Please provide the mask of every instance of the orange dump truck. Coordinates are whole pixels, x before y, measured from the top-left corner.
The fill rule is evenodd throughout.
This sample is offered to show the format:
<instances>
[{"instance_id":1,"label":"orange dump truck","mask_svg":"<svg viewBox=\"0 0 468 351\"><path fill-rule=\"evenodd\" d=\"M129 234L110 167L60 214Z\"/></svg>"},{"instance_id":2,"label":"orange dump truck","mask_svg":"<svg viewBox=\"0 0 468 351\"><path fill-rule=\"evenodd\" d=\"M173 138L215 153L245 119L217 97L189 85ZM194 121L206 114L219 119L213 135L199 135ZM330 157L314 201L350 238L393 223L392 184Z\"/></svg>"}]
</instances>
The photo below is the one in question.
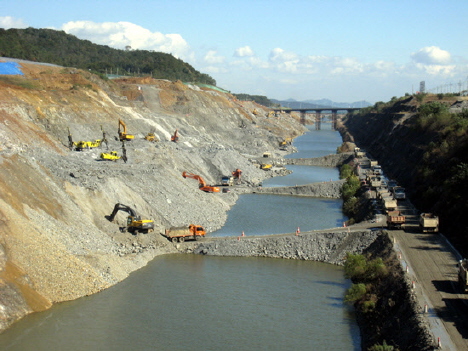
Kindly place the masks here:
<instances>
[{"instance_id":1,"label":"orange dump truck","mask_svg":"<svg viewBox=\"0 0 468 351\"><path fill-rule=\"evenodd\" d=\"M206 234L204 227L198 225L190 224L189 226L177 227L173 227L165 230L165 236L173 242L183 242L188 239L192 239L196 240L201 237L204 237Z\"/></svg>"},{"instance_id":2,"label":"orange dump truck","mask_svg":"<svg viewBox=\"0 0 468 351\"><path fill-rule=\"evenodd\" d=\"M406 218L404 215L402 215L401 211L396 210L394 211L389 211L387 214L387 228L390 229L401 229L402 225L404 225Z\"/></svg>"}]
</instances>

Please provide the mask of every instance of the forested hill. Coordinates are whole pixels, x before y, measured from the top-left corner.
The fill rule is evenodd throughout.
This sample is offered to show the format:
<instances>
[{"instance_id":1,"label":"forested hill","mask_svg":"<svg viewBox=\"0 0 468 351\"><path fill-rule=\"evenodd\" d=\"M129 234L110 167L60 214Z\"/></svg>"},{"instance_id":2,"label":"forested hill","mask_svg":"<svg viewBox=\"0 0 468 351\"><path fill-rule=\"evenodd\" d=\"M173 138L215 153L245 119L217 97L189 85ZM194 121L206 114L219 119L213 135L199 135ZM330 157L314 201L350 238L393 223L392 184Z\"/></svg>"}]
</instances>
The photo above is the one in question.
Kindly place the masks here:
<instances>
[{"instance_id":1,"label":"forested hill","mask_svg":"<svg viewBox=\"0 0 468 351\"><path fill-rule=\"evenodd\" d=\"M10 29L6 30L0 28L0 56L55 64L68 67L73 67L90 70L103 74L110 73L125 75L150 75L157 79L180 80L186 82L197 82L216 85L216 81L211 76L201 73L185 62L169 54L142 50L120 50L111 48L107 46L95 44L87 40L81 40L74 36L61 31L49 29L37 29L33 28L21 29Z\"/></svg>"}]
</instances>

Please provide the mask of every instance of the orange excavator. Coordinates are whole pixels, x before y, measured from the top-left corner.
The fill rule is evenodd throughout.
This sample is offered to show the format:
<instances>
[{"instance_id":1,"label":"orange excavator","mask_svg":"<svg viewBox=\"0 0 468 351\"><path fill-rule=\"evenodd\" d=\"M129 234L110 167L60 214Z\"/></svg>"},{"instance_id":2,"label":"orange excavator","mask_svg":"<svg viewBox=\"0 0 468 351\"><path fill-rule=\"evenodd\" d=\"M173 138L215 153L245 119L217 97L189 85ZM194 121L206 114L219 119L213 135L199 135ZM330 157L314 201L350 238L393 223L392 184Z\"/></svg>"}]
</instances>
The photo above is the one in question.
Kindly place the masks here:
<instances>
[{"instance_id":1,"label":"orange excavator","mask_svg":"<svg viewBox=\"0 0 468 351\"><path fill-rule=\"evenodd\" d=\"M242 171L240 169L236 169L236 170L232 172L232 175L240 181L241 179Z\"/></svg>"},{"instance_id":2,"label":"orange excavator","mask_svg":"<svg viewBox=\"0 0 468 351\"><path fill-rule=\"evenodd\" d=\"M181 175L185 178L190 178L195 179L199 181L199 189L206 192L218 192L221 190L217 187L211 186L206 184L203 178L200 176L192 173L188 173L184 171Z\"/></svg>"},{"instance_id":3,"label":"orange excavator","mask_svg":"<svg viewBox=\"0 0 468 351\"><path fill-rule=\"evenodd\" d=\"M176 142L178 142L179 139L178 134L178 129L176 129L174 133L175 134L171 136L171 141Z\"/></svg>"}]
</instances>

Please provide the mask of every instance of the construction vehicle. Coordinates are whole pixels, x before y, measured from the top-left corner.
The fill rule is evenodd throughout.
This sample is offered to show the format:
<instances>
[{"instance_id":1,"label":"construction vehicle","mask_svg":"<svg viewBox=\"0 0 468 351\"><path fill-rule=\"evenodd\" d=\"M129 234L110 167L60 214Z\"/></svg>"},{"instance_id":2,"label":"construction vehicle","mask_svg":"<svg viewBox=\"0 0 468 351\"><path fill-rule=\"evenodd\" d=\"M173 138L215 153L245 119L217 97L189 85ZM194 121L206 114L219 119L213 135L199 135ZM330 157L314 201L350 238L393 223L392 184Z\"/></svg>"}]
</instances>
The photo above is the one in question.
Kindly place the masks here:
<instances>
[{"instance_id":1,"label":"construction vehicle","mask_svg":"<svg viewBox=\"0 0 468 351\"><path fill-rule=\"evenodd\" d=\"M269 111L268 114L267 118L268 117L269 118L277 116L276 115L274 111Z\"/></svg>"},{"instance_id":2,"label":"construction vehicle","mask_svg":"<svg viewBox=\"0 0 468 351\"><path fill-rule=\"evenodd\" d=\"M101 146L102 141L101 139L97 139L94 141L82 141L74 142L69 127L68 129L68 133L69 149L72 150L81 151L85 149L89 149L99 147Z\"/></svg>"},{"instance_id":3,"label":"construction vehicle","mask_svg":"<svg viewBox=\"0 0 468 351\"><path fill-rule=\"evenodd\" d=\"M354 154L356 158L361 158L365 156L365 152L358 147L355 147L354 150Z\"/></svg>"},{"instance_id":4,"label":"construction vehicle","mask_svg":"<svg viewBox=\"0 0 468 351\"><path fill-rule=\"evenodd\" d=\"M153 132L149 132L144 138L146 140L151 142L155 142L159 141L155 134Z\"/></svg>"},{"instance_id":5,"label":"construction vehicle","mask_svg":"<svg viewBox=\"0 0 468 351\"><path fill-rule=\"evenodd\" d=\"M134 135L128 134L127 135L127 130L126 125L120 118L119 121L119 125L118 130L119 140L122 141L130 141L134 139ZM121 128L122 126L122 130Z\"/></svg>"},{"instance_id":6,"label":"construction vehicle","mask_svg":"<svg viewBox=\"0 0 468 351\"><path fill-rule=\"evenodd\" d=\"M286 138L279 142L279 146L281 147L285 147L292 144L292 138L288 137L289 138Z\"/></svg>"},{"instance_id":7,"label":"construction vehicle","mask_svg":"<svg viewBox=\"0 0 468 351\"><path fill-rule=\"evenodd\" d=\"M236 169L236 170L232 172L233 177L239 181L241 180L242 172L240 169Z\"/></svg>"},{"instance_id":8,"label":"construction vehicle","mask_svg":"<svg viewBox=\"0 0 468 351\"><path fill-rule=\"evenodd\" d=\"M176 129L174 133L171 137L171 141L174 142L178 142L179 138L178 133L178 129Z\"/></svg>"},{"instance_id":9,"label":"construction vehicle","mask_svg":"<svg viewBox=\"0 0 468 351\"><path fill-rule=\"evenodd\" d=\"M267 171L272 169L272 164L267 164L263 163L260 165L260 169Z\"/></svg>"},{"instance_id":10,"label":"construction vehicle","mask_svg":"<svg viewBox=\"0 0 468 351\"><path fill-rule=\"evenodd\" d=\"M467 258L462 260L461 259L457 265L458 267L458 282L463 293L466 293L468 290L468 262Z\"/></svg>"},{"instance_id":11,"label":"construction vehicle","mask_svg":"<svg viewBox=\"0 0 468 351\"><path fill-rule=\"evenodd\" d=\"M187 239L192 239L197 240L202 237L206 235L205 229L199 225L190 224L189 226L181 227L173 227L165 230L165 234L163 235L173 242L183 242Z\"/></svg>"},{"instance_id":12,"label":"construction vehicle","mask_svg":"<svg viewBox=\"0 0 468 351\"><path fill-rule=\"evenodd\" d=\"M258 109L253 109L252 112L252 114L257 115L259 114L257 110Z\"/></svg>"},{"instance_id":13,"label":"construction vehicle","mask_svg":"<svg viewBox=\"0 0 468 351\"><path fill-rule=\"evenodd\" d=\"M439 228L439 219L438 217L431 213L421 213L419 223L420 230L424 233L429 232L434 232L434 233L438 232Z\"/></svg>"},{"instance_id":14,"label":"construction vehicle","mask_svg":"<svg viewBox=\"0 0 468 351\"><path fill-rule=\"evenodd\" d=\"M401 213L401 211L396 210L394 211L389 211L387 214L387 227L389 230L392 229L400 229L404 225L406 221L406 217Z\"/></svg>"},{"instance_id":15,"label":"construction vehicle","mask_svg":"<svg viewBox=\"0 0 468 351\"><path fill-rule=\"evenodd\" d=\"M264 152L262 156L263 158L267 158L271 157L271 153L269 152Z\"/></svg>"},{"instance_id":16,"label":"construction vehicle","mask_svg":"<svg viewBox=\"0 0 468 351\"><path fill-rule=\"evenodd\" d=\"M101 160L112 161L116 161L121 158L117 153L116 151L112 151L109 153L104 153L104 152L100 154L100 158Z\"/></svg>"},{"instance_id":17,"label":"construction vehicle","mask_svg":"<svg viewBox=\"0 0 468 351\"><path fill-rule=\"evenodd\" d=\"M395 199L398 200L404 200L406 199L405 188L404 188L400 186L396 186L392 188L392 192Z\"/></svg>"},{"instance_id":18,"label":"construction vehicle","mask_svg":"<svg viewBox=\"0 0 468 351\"><path fill-rule=\"evenodd\" d=\"M185 170L182 174L183 177L186 178L190 178L195 179L199 181L199 189L206 192L219 192L220 190L218 187L207 185L202 177L198 175L191 173L185 172Z\"/></svg>"},{"instance_id":19,"label":"construction vehicle","mask_svg":"<svg viewBox=\"0 0 468 351\"><path fill-rule=\"evenodd\" d=\"M386 196L381 198L382 204L386 212L388 213L388 212L396 210L397 206L397 202L394 198L389 196Z\"/></svg>"},{"instance_id":20,"label":"construction vehicle","mask_svg":"<svg viewBox=\"0 0 468 351\"><path fill-rule=\"evenodd\" d=\"M234 184L234 177L232 176L223 176L221 180L221 185L224 186L233 186Z\"/></svg>"},{"instance_id":21,"label":"construction vehicle","mask_svg":"<svg viewBox=\"0 0 468 351\"><path fill-rule=\"evenodd\" d=\"M367 183L373 188L379 188L381 185L381 177L376 175L375 175L372 174L367 177Z\"/></svg>"},{"instance_id":22,"label":"construction vehicle","mask_svg":"<svg viewBox=\"0 0 468 351\"><path fill-rule=\"evenodd\" d=\"M154 221L146 219L141 219L141 217L130 207L120 203L116 203L112 212L111 215L105 217L111 222L112 222L119 211L123 211L128 213L129 215L127 218L127 224L124 230L134 234L152 232L154 229Z\"/></svg>"}]
</instances>

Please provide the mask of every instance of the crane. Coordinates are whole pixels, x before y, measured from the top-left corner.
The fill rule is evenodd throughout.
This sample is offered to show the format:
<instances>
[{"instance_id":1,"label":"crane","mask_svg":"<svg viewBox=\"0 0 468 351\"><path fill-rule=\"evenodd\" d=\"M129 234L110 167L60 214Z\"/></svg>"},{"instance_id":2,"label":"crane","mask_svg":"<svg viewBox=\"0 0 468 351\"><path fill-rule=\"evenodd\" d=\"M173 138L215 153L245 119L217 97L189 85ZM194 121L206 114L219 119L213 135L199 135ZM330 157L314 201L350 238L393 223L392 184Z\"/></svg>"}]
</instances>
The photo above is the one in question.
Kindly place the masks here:
<instances>
[{"instance_id":1,"label":"crane","mask_svg":"<svg viewBox=\"0 0 468 351\"><path fill-rule=\"evenodd\" d=\"M128 213L126 230L132 233L136 234L140 232L145 233L152 232L154 229L154 223L152 220L142 219L135 211L135 210L130 207L120 203L116 203L114 207L113 212L108 216L105 217L111 222L113 221L118 211L123 211Z\"/></svg>"},{"instance_id":2,"label":"crane","mask_svg":"<svg viewBox=\"0 0 468 351\"><path fill-rule=\"evenodd\" d=\"M134 135L128 134L127 135L126 125L120 118L119 121L118 132L120 141L129 141L134 139ZM121 132L121 128L122 126L122 130Z\"/></svg>"},{"instance_id":3,"label":"crane","mask_svg":"<svg viewBox=\"0 0 468 351\"><path fill-rule=\"evenodd\" d=\"M188 173L184 171L181 175L185 178L190 178L195 179L199 181L199 189L206 192L218 192L221 190L217 187L211 186L206 184L203 178L200 176L192 173Z\"/></svg>"}]
</instances>

